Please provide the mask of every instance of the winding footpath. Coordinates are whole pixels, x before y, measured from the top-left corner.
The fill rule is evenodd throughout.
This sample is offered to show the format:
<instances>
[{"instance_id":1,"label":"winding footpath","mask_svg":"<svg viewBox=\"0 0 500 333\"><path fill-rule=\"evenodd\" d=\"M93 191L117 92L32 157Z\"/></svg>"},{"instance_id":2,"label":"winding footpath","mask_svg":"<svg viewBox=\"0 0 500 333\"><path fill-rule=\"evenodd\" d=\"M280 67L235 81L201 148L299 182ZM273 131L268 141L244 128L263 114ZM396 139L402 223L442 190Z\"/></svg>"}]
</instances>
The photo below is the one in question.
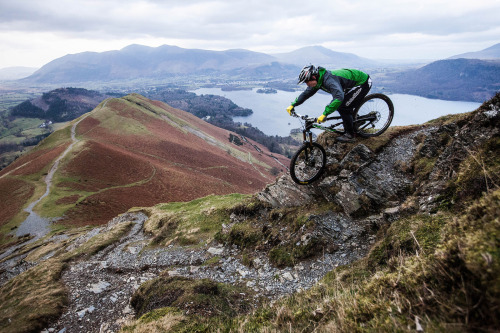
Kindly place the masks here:
<instances>
[{"instance_id":1,"label":"winding footpath","mask_svg":"<svg viewBox=\"0 0 500 333\"><path fill-rule=\"evenodd\" d=\"M51 220L38 215L33 209L39 202L49 195L53 177L58 168L61 161L73 148L75 144L79 142L80 140L76 138L76 128L79 123L87 117L91 113L87 113L72 126L71 131L71 138L72 142L66 149L57 159L53 165L45 178L46 190L44 194L37 200L31 203L25 210L29 215L16 230L16 236L20 236L28 234L35 236L31 241L34 241L46 235L50 230ZM102 107L106 105L105 101Z\"/></svg>"}]
</instances>

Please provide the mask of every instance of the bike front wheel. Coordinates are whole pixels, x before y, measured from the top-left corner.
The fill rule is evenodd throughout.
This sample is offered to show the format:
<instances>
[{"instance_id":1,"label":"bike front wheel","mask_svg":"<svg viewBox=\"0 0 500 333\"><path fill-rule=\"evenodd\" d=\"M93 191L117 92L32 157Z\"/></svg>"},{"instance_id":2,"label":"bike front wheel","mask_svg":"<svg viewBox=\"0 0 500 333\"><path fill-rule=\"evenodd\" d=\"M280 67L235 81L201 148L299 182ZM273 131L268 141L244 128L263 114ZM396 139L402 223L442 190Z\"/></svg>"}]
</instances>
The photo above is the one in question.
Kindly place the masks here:
<instances>
[{"instance_id":1,"label":"bike front wheel","mask_svg":"<svg viewBox=\"0 0 500 333\"><path fill-rule=\"evenodd\" d=\"M362 137L371 137L379 135L386 131L392 121L394 114L394 107L392 102L389 97L383 94L378 93L372 94L365 97L362 104L356 109L354 116L354 124L356 133Z\"/></svg>"},{"instance_id":2,"label":"bike front wheel","mask_svg":"<svg viewBox=\"0 0 500 333\"><path fill-rule=\"evenodd\" d=\"M326 162L326 153L324 149L320 144L315 142L311 143L305 143L294 155L291 160L290 167L290 175L294 182L301 185L306 185L312 183L320 177L325 168Z\"/></svg>"}]
</instances>

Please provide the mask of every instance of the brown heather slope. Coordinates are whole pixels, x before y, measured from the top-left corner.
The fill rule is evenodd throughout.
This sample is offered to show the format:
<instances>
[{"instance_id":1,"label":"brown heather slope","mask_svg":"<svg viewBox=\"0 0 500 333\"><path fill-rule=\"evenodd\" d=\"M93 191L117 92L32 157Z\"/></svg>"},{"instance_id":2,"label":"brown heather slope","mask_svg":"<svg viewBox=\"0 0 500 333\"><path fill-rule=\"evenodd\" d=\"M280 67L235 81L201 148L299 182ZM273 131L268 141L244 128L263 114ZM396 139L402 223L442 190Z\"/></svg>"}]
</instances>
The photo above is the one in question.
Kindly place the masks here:
<instances>
[{"instance_id":1,"label":"brown heather slope","mask_svg":"<svg viewBox=\"0 0 500 333\"><path fill-rule=\"evenodd\" d=\"M69 145L67 140L58 140L56 144L48 140L44 147L37 147L28 154L21 157L0 172L0 243L2 240L2 236L10 232L14 225L6 225L18 216L17 220L23 218L20 214L25 206L32 202L37 185L40 192L45 191L44 186L43 178L47 173L54 161L65 149ZM59 132L56 136L60 136Z\"/></svg>"},{"instance_id":2,"label":"brown heather slope","mask_svg":"<svg viewBox=\"0 0 500 333\"><path fill-rule=\"evenodd\" d=\"M149 100L137 94L104 101L76 126L77 143L61 162L55 175L50 193L36 208L42 216L64 216L60 223L67 225L99 225L135 206L151 206L162 202L186 201L212 194L245 193L254 193L274 181L276 176L272 174L272 168L284 169L271 155L267 149L259 145L260 153L249 143L238 146L229 141L231 132L213 126L188 113L171 107L163 103ZM39 154L38 159L45 155L44 166L35 170L47 169L64 149L68 144L69 130L65 128L66 137L60 134L58 139L65 143L54 143L53 135L57 137L59 130L44 141L33 154ZM9 172L4 179L24 179L29 175L31 181L43 188L42 172L37 179L30 169L30 156L37 156L29 154L2 171L0 177ZM284 164L288 165L288 159L279 155L273 155ZM39 155L44 148L46 153ZM36 195L29 200L35 200Z\"/></svg>"}]
</instances>

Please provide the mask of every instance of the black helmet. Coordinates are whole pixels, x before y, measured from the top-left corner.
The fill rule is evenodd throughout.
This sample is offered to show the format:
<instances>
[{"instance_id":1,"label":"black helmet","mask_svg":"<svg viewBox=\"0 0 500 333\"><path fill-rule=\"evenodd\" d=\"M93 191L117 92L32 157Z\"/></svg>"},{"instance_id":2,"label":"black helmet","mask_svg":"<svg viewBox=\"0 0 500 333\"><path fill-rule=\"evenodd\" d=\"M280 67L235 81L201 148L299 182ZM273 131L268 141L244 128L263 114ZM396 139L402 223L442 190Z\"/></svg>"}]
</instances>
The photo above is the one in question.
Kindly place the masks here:
<instances>
[{"instance_id":1,"label":"black helmet","mask_svg":"<svg viewBox=\"0 0 500 333\"><path fill-rule=\"evenodd\" d=\"M310 80L312 75L313 76L314 76L318 74L318 70L315 66L311 65L306 65L308 66L304 66L299 75L299 76L297 84L299 84Z\"/></svg>"}]
</instances>

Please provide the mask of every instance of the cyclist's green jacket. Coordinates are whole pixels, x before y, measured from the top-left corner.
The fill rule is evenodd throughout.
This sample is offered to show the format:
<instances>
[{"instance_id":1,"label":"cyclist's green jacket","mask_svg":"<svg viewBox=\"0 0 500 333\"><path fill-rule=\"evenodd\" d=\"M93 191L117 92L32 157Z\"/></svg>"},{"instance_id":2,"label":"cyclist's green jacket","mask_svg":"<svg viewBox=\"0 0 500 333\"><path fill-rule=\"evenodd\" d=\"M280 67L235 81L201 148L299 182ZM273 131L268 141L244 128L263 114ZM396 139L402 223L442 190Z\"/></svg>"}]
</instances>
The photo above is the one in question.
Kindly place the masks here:
<instances>
[{"instance_id":1,"label":"cyclist's green jacket","mask_svg":"<svg viewBox=\"0 0 500 333\"><path fill-rule=\"evenodd\" d=\"M326 106L323 114L326 116L337 110L344 100L344 93L357 86L364 84L368 78L368 74L358 70L352 69L342 69L329 71L322 67L318 67L319 75L318 82L315 87L308 87L305 91L300 94L292 104L294 107L300 105L313 95L320 89L331 94L333 97L332 101Z\"/></svg>"}]
</instances>

